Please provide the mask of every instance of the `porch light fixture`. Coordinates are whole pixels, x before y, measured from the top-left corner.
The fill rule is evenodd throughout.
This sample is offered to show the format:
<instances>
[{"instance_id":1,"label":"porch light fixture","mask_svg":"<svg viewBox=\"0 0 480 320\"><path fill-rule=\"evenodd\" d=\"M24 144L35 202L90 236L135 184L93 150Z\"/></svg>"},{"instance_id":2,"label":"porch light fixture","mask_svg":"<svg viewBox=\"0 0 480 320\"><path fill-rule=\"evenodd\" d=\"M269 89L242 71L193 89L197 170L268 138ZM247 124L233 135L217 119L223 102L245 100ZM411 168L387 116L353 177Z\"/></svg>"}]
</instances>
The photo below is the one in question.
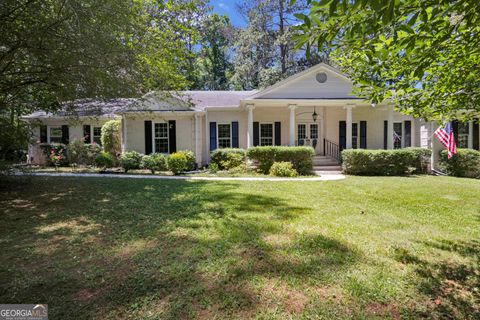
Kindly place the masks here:
<instances>
[{"instance_id":1,"label":"porch light fixture","mask_svg":"<svg viewBox=\"0 0 480 320\"><path fill-rule=\"evenodd\" d=\"M318 115L316 112L315 108L314 106L314 111L312 115L313 121L314 122L316 122Z\"/></svg>"}]
</instances>

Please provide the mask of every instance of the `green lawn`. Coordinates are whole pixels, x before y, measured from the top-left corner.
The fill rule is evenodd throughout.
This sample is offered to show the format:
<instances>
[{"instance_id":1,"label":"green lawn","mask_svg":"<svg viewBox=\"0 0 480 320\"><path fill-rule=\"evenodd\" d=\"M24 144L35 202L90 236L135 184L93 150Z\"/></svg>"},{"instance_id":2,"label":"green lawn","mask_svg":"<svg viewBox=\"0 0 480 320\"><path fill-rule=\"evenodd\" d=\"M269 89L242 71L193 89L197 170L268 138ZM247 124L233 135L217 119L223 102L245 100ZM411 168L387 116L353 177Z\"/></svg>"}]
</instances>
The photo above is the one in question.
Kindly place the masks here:
<instances>
[{"instance_id":1,"label":"green lawn","mask_svg":"<svg viewBox=\"0 0 480 320\"><path fill-rule=\"evenodd\" d=\"M302 318L480 318L480 180L425 176L405 178L350 177L343 181L321 182L240 182L133 180L128 179L19 177L0 180L0 303L45 303L49 305L51 319L118 318L159 319Z\"/></svg>"}]
</instances>

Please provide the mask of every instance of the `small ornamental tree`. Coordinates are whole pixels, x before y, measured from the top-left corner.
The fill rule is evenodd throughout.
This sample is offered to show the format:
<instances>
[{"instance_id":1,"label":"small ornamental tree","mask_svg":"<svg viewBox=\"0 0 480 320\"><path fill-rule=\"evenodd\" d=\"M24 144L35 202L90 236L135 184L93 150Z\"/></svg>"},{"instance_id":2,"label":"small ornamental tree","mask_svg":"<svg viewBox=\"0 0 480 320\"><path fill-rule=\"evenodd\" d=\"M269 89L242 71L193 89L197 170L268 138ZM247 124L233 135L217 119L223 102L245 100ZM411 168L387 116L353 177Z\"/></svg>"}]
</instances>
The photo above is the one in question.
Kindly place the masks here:
<instances>
[{"instance_id":1,"label":"small ornamental tree","mask_svg":"<svg viewBox=\"0 0 480 320\"><path fill-rule=\"evenodd\" d=\"M104 151L116 156L121 153L120 132L121 122L118 120L110 120L103 125L101 129L101 141Z\"/></svg>"}]
</instances>

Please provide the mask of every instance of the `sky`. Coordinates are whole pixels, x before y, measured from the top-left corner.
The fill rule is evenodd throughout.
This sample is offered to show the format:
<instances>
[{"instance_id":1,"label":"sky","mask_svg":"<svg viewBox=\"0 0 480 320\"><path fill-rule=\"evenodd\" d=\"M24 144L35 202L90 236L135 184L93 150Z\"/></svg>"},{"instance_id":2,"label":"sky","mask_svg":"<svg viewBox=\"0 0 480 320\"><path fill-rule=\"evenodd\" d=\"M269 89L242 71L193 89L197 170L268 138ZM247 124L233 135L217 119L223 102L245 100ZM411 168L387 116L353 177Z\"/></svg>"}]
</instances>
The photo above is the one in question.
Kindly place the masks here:
<instances>
[{"instance_id":1,"label":"sky","mask_svg":"<svg viewBox=\"0 0 480 320\"><path fill-rule=\"evenodd\" d=\"M233 25L238 27L246 25L245 24L245 22L241 16L237 13L236 8L236 4L237 0L210 0L210 5L214 6L213 7L213 11L216 13L221 15L225 15L229 17Z\"/></svg>"}]
</instances>

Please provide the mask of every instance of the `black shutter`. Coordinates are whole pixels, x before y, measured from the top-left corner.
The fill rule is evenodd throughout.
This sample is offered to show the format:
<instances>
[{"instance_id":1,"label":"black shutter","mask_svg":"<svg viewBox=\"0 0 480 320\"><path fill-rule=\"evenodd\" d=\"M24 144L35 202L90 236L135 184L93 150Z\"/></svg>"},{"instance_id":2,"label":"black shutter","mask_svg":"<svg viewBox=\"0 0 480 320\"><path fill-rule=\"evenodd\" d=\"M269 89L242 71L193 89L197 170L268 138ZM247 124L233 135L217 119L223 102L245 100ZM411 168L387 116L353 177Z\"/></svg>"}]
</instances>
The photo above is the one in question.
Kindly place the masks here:
<instances>
[{"instance_id":1,"label":"black shutter","mask_svg":"<svg viewBox=\"0 0 480 320\"><path fill-rule=\"evenodd\" d=\"M274 134L275 138L275 143L273 143L277 146L280 146L281 144L281 122L275 122Z\"/></svg>"},{"instance_id":2,"label":"black shutter","mask_svg":"<svg viewBox=\"0 0 480 320\"><path fill-rule=\"evenodd\" d=\"M177 151L176 140L176 121L174 120L170 120L168 121L169 131L169 152L172 153L173 153Z\"/></svg>"},{"instance_id":3,"label":"black shutter","mask_svg":"<svg viewBox=\"0 0 480 320\"><path fill-rule=\"evenodd\" d=\"M388 147L388 122L386 119L384 122L384 149L387 149ZM391 138L393 138L392 136Z\"/></svg>"},{"instance_id":4,"label":"black shutter","mask_svg":"<svg viewBox=\"0 0 480 320\"><path fill-rule=\"evenodd\" d=\"M259 122L253 122L253 146L258 146L259 144Z\"/></svg>"},{"instance_id":5,"label":"black shutter","mask_svg":"<svg viewBox=\"0 0 480 320\"><path fill-rule=\"evenodd\" d=\"M90 134L91 133L91 129L90 125L83 125L83 129L84 143L86 143L88 144L92 142L92 138Z\"/></svg>"},{"instance_id":6,"label":"black shutter","mask_svg":"<svg viewBox=\"0 0 480 320\"><path fill-rule=\"evenodd\" d=\"M232 127L232 148L239 148L239 126L238 121L234 121L231 123Z\"/></svg>"},{"instance_id":7,"label":"black shutter","mask_svg":"<svg viewBox=\"0 0 480 320\"><path fill-rule=\"evenodd\" d=\"M145 154L151 154L152 152L152 121L147 120L145 121L144 122L144 126L145 144Z\"/></svg>"},{"instance_id":8,"label":"black shutter","mask_svg":"<svg viewBox=\"0 0 480 320\"><path fill-rule=\"evenodd\" d=\"M360 121L360 148L363 149L367 149L367 122L365 121Z\"/></svg>"},{"instance_id":9,"label":"black shutter","mask_svg":"<svg viewBox=\"0 0 480 320\"><path fill-rule=\"evenodd\" d=\"M62 134L62 144L68 144L69 142L69 129L68 125L63 125L61 126Z\"/></svg>"},{"instance_id":10,"label":"black shutter","mask_svg":"<svg viewBox=\"0 0 480 320\"><path fill-rule=\"evenodd\" d=\"M216 122L210 122L210 151L215 151L213 150L217 149L217 131Z\"/></svg>"},{"instance_id":11,"label":"black shutter","mask_svg":"<svg viewBox=\"0 0 480 320\"><path fill-rule=\"evenodd\" d=\"M346 149L346 122L344 121L339 121L339 139L340 149L342 150Z\"/></svg>"},{"instance_id":12,"label":"black shutter","mask_svg":"<svg viewBox=\"0 0 480 320\"><path fill-rule=\"evenodd\" d=\"M458 141L458 128L459 122L457 120L453 120L455 121L452 121L452 126L455 140Z\"/></svg>"},{"instance_id":13,"label":"black shutter","mask_svg":"<svg viewBox=\"0 0 480 320\"><path fill-rule=\"evenodd\" d=\"M404 122L405 131L404 138L404 147L411 147L412 143L411 138L411 121L407 121L409 120L405 121Z\"/></svg>"},{"instance_id":14,"label":"black shutter","mask_svg":"<svg viewBox=\"0 0 480 320\"><path fill-rule=\"evenodd\" d=\"M480 124L477 122L473 124L473 148L477 150L480 150Z\"/></svg>"},{"instance_id":15,"label":"black shutter","mask_svg":"<svg viewBox=\"0 0 480 320\"><path fill-rule=\"evenodd\" d=\"M49 142L47 140L47 126L45 125L41 125L40 128L40 143L45 143Z\"/></svg>"}]
</instances>

